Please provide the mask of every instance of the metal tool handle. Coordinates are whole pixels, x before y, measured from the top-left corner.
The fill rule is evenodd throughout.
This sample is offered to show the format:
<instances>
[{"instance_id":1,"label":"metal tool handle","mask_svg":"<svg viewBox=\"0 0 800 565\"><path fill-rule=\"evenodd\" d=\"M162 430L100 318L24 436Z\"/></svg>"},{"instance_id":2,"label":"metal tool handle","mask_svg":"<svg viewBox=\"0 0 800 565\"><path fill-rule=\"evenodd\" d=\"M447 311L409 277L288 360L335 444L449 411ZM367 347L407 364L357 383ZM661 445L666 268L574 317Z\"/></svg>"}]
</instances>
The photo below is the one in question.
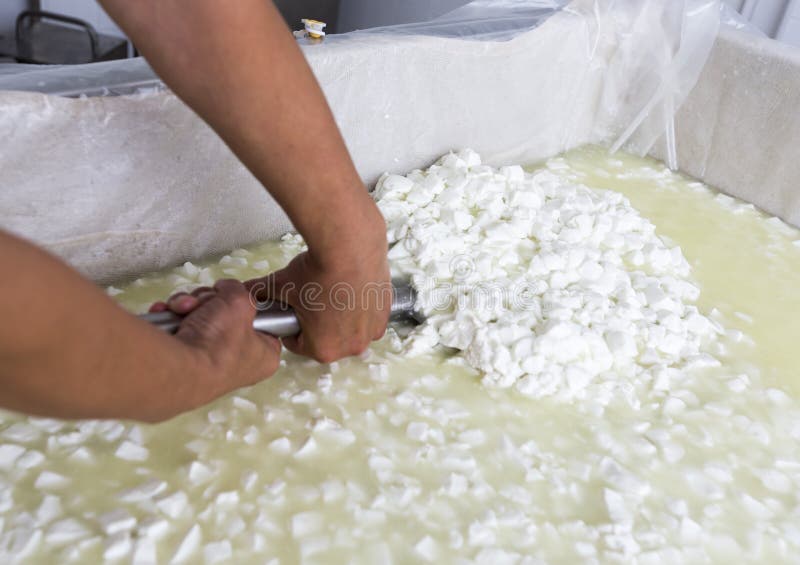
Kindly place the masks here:
<instances>
[{"instance_id":1,"label":"metal tool handle","mask_svg":"<svg viewBox=\"0 0 800 565\"><path fill-rule=\"evenodd\" d=\"M300 325L292 308L281 303L272 303L258 310L253 323L253 328L258 331L270 334L277 337L287 337L297 335L300 331ZM416 292L411 286L404 285L393 285L393 299L391 307L391 320L414 319L415 315ZM139 318L148 322L166 332L172 334L176 333L182 321L182 317L166 310L166 312L142 314Z\"/></svg>"}]
</instances>

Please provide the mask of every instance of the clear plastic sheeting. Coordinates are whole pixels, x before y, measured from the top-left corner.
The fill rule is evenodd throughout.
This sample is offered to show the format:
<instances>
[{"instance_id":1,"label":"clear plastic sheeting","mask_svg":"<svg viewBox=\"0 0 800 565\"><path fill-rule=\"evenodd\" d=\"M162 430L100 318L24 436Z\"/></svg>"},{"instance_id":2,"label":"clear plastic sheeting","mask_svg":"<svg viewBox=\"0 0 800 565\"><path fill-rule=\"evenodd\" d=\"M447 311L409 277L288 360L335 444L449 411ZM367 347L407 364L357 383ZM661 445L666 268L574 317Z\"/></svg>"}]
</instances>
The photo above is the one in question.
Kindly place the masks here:
<instances>
[{"instance_id":1,"label":"clear plastic sheeting","mask_svg":"<svg viewBox=\"0 0 800 565\"><path fill-rule=\"evenodd\" d=\"M332 107L362 178L370 185L385 171L402 171L427 166L439 155L456 148L473 147L490 165L537 161L587 143L611 144L644 154L665 131L670 142L670 164L676 167L672 117L695 83L717 35L720 11L719 0L575 0L559 10L561 2L480 0L426 24L354 33L303 49ZM280 235L292 227L281 210L210 129L169 92L132 96L71 99L20 92L0 94L0 131L6 144L0 158L4 177L0 190L0 225L50 248L96 280L107 280L162 267ZM16 78L47 92L74 95L80 83L55 83L22 75ZM117 66L104 67L110 80L136 87L149 71L141 62L127 75L119 75ZM15 89L13 77L0 78L0 88ZM84 87L114 91L95 82ZM56 69L67 77L69 69Z\"/></svg>"},{"instance_id":2,"label":"clear plastic sheeting","mask_svg":"<svg viewBox=\"0 0 800 565\"><path fill-rule=\"evenodd\" d=\"M503 41L509 40L521 33L532 30L569 3L569 0L476 0L432 20L398 25L372 28L330 37L335 41L344 41L362 38L364 34L418 35L457 38L472 40L488 41L492 40Z\"/></svg>"},{"instance_id":3,"label":"clear plastic sheeting","mask_svg":"<svg viewBox=\"0 0 800 565\"><path fill-rule=\"evenodd\" d=\"M610 3L605 18L598 18L598 26L611 25L616 45L607 68L602 97L600 113L607 115L609 131L614 138L611 148L613 152L623 147L640 155L646 154L661 135L665 133L668 146L667 163L673 170L678 168L674 131L674 116L683 101L695 85L716 39L719 26L719 2L715 0L687 0L683 2L643 2L639 0L624 0ZM654 38L652 32L659 34Z\"/></svg>"},{"instance_id":4,"label":"clear plastic sheeting","mask_svg":"<svg viewBox=\"0 0 800 565\"><path fill-rule=\"evenodd\" d=\"M800 142L800 50L766 37L726 28L720 35L700 79L676 116L676 130L678 157L682 170L715 186L729 194L746 200L796 226L800 226L800 191L797 186L800 175L800 161L795 156ZM662 140L652 150L652 155L663 159L671 148Z\"/></svg>"},{"instance_id":5,"label":"clear plastic sheeting","mask_svg":"<svg viewBox=\"0 0 800 565\"><path fill-rule=\"evenodd\" d=\"M144 59L138 58L71 66L67 65L48 66L36 65L18 65L14 64L0 65L0 91L7 90L24 91L71 97L82 96L109 96L138 94L164 90L164 85L152 70Z\"/></svg>"}]
</instances>

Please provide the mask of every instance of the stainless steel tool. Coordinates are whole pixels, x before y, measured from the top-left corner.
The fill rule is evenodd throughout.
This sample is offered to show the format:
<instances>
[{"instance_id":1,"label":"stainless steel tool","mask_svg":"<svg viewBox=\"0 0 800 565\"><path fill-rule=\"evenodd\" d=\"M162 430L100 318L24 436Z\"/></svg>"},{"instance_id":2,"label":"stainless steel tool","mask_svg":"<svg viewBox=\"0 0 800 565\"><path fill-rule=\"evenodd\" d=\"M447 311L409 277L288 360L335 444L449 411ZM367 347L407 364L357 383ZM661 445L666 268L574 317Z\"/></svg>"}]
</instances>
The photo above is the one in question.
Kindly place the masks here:
<instances>
[{"instance_id":1,"label":"stainless steel tool","mask_svg":"<svg viewBox=\"0 0 800 565\"><path fill-rule=\"evenodd\" d=\"M292 308L284 304L275 302L268 305L258 311L253 323L253 328L258 331L270 334L277 337L285 337L297 335L300 331L300 326ZM416 301L416 291L406 283L399 283L393 282L393 296L390 321L410 321L421 322L422 318L415 309ZM183 318L171 312L150 313L141 315L141 319L150 323L168 333L174 334L178 329Z\"/></svg>"}]
</instances>

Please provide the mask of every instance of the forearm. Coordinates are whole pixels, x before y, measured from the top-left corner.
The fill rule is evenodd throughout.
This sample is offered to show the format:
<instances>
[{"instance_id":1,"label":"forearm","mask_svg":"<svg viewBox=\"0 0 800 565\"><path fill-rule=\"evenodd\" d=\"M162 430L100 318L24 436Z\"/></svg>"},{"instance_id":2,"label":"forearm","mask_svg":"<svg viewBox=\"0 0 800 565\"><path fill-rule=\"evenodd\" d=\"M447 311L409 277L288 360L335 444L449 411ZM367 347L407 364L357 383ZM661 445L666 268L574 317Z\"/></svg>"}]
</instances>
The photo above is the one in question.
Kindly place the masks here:
<instances>
[{"instance_id":1,"label":"forearm","mask_svg":"<svg viewBox=\"0 0 800 565\"><path fill-rule=\"evenodd\" d=\"M324 255L332 245L341 248L344 239L380 239L384 229L381 217L362 184L322 93L302 54L272 3L261 0L239 0L232 2L212 0L100 0L171 89L211 125L276 199L308 243L313 254Z\"/></svg>"},{"instance_id":2,"label":"forearm","mask_svg":"<svg viewBox=\"0 0 800 565\"><path fill-rule=\"evenodd\" d=\"M48 416L70 418L128 418L148 421L165 419L211 399L198 397L197 391L205 389L199 381L209 377L202 359L181 342L154 329L122 310L99 289L61 262L38 248L0 231L0 251L6 270L0 278L0 381L0 405L9 409Z\"/></svg>"}]
</instances>

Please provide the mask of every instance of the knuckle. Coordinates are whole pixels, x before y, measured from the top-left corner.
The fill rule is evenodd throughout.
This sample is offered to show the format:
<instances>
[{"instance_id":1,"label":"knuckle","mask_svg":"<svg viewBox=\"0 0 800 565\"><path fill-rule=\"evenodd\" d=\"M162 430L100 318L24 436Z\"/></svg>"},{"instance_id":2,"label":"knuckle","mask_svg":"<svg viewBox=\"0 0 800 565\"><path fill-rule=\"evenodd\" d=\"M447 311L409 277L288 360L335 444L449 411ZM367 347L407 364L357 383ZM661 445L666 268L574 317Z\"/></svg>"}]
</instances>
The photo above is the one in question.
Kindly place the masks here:
<instances>
[{"instance_id":1,"label":"knuckle","mask_svg":"<svg viewBox=\"0 0 800 565\"><path fill-rule=\"evenodd\" d=\"M382 326L382 327L377 330L377 331L373 333L373 340L377 340L382 339L386 332L386 326Z\"/></svg>"},{"instance_id":2,"label":"knuckle","mask_svg":"<svg viewBox=\"0 0 800 565\"><path fill-rule=\"evenodd\" d=\"M227 296L232 294L236 292L237 287L242 286L240 282L233 279L218 279L215 283L213 288L218 291L222 295Z\"/></svg>"},{"instance_id":3,"label":"knuckle","mask_svg":"<svg viewBox=\"0 0 800 565\"><path fill-rule=\"evenodd\" d=\"M316 351L312 355L315 360L321 363L330 363L337 360L340 357L337 351L331 348L324 348Z\"/></svg>"},{"instance_id":4,"label":"knuckle","mask_svg":"<svg viewBox=\"0 0 800 565\"><path fill-rule=\"evenodd\" d=\"M252 303L251 303L249 294L243 289L243 287L230 296L229 301L231 306L237 309L252 309L253 307Z\"/></svg>"},{"instance_id":5,"label":"knuckle","mask_svg":"<svg viewBox=\"0 0 800 565\"><path fill-rule=\"evenodd\" d=\"M349 347L349 355L358 355L365 351L371 342L368 336L364 333L353 337L350 342Z\"/></svg>"}]
</instances>

